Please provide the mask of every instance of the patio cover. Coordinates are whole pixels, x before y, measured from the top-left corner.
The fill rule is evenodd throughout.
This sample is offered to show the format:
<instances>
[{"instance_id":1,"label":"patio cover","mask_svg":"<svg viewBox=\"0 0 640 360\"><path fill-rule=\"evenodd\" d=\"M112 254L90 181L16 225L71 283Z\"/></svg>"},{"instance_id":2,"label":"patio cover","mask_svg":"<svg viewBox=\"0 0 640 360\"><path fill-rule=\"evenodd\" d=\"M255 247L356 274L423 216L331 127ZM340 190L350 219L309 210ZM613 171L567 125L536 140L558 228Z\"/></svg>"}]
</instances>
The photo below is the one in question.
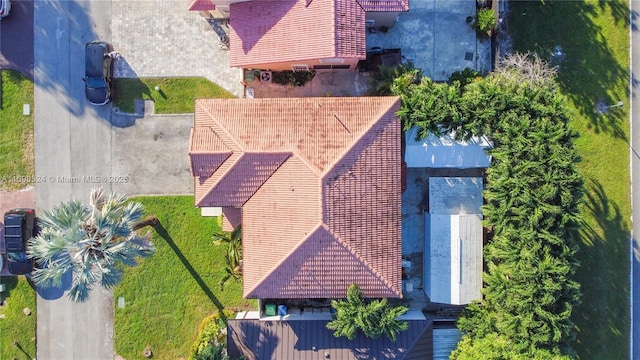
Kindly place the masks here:
<instances>
[{"instance_id":1,"label":"patio cover","mask_svg":"<svg viewBox=\"0 0 640 360\"><path fill-rule=\"evenodd\" d=\"M418 129L414 127L405 133L406 144L405 161L409 168L486 168L490 165L491 157L484 151L492 146L486 137L475 137L467 141L455 140L455 134L446 134L440 137L430 134L424 139L420 140L416 140L416 136Z\"/></svg>"}]
</instances>

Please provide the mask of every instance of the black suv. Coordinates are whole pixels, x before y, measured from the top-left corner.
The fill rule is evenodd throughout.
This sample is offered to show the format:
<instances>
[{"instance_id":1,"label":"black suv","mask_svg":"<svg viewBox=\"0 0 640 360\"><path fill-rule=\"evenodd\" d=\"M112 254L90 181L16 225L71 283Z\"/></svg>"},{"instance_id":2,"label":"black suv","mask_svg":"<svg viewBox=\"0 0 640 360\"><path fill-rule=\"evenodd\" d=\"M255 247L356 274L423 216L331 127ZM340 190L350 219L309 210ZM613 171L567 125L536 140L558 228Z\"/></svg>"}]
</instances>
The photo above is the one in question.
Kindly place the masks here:
<instances>
[{"instance_id":1,"label":"black suv","mask_svg":"<svg viewBox=\"0 0 640 360\"><path fill-rule=\"evenodd\" d=\"M27 257L26 251L27 241L34 235L35 223L35 211L32 209L14 209L5 213L4 217L5 243L5 248L7 259L9 272L15 275L22 275L31 273L33 269L33 261Z\"/></svg>"},{"instance_id":2,"label":"black suv","mask_svg":"<svg viewBox=\"0 0 640 360\"><path fill-rule=\"evenodd\" d=\"M102 41L93 41L86 44L85 51L85 75L84 79L85 85L85 95L88 101L94 105L106 105L111 99L112 93L113 59L109 55L113 49L109 43Z\"/></svg>"}]
</instances>

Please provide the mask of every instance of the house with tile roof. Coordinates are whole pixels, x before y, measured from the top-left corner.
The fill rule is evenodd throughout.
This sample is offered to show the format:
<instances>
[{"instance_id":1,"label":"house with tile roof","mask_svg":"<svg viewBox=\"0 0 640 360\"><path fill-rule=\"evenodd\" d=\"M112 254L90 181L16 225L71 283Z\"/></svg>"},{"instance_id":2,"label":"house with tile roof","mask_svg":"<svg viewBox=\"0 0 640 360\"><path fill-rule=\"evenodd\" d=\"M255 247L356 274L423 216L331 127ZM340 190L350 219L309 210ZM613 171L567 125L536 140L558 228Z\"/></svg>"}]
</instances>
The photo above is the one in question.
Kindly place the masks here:
<instances>
[{"instance_id":1,"label":"house with tile roof","mask_svg":"<svg viewBox=\"0 0 640 360\"><path fill-rule=\"evenodd\" d=\"M194 0L190 7L191 10L210 9L212 4L228 11L230 28L229 36L230 48L230 65L234 67L275 70L343 69L355 69L358 61L366 59L366 33L368 28L392 26L399 13L408 10L408 0L257 0L245 1L223 0Z\"/></svg>"},{"instance_id":2,"label":"house with tile roof","mask_svg":"<svg viewBox=\"0 0 640 360\"><path fill-rule=\"evenodd\" d=\"M366 298L402 298L401 277L401 132L399 119L394 115L399 107L399 97L373 97L349 98L327 97L320 98L210 99L196 99L194 125L190 136L189 153L195 184L195 206L222 208L224 230L229 230L243 222L243 294L244 298L283 299L343 298L349 285L356 282Z\"/></svg>"}]
</instances>

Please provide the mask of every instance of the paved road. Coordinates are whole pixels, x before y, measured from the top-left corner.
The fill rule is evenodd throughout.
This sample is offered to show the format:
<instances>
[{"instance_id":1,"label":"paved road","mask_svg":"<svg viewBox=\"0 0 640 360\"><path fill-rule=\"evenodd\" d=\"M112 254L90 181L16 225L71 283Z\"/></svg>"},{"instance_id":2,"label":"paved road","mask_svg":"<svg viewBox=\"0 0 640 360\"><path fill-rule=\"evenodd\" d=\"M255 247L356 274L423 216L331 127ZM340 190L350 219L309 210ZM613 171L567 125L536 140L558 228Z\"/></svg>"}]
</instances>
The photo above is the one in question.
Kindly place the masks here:
<instances>
[{"instance_id":1,"label":"paved road","mask_svg":"<svg viewBox=\"0 0 640 360\"><path fill-rule=\"evenodd\" d=\"M631 16L631 90L631 147L630 156L631 160L632 196L632 221L633 225L632 234L631 269L631 326L630 353L631 359L640 359L640 101L640 86L637 82L640 78L640 0L630 0Z\"/></svg>"},{"instance_id":2,"label":"paved road","mask_svg":"<svg viewBox=\"0 0 640 360\"><path fill-rule=\"evenodd\" d=\"M108 171L109 165L111 131L109 122L110 106L92 107L84 99L82 78L84 70L84 44L92 39L110 39L111 1L82 2L53 0L36 2L34 9L34 34L35 121L34 125L35 147L35 173L40 182L36 183L36 208L40 212L72 197L85 199L92 184L67 182L63 179L73 176L93 175ZM98 288L93 291L90 301L83 304L75 304L68 300L66 295L52 289L45 291L39 288L37 302L37 358L51 360L82 359L100 360L113 358L113 293Z\"/></svg>"},{"instance_id":3,"label":"paved road","mask_svg":"<svg viewBox=\"0 0 640 360\"><path fill-rule=\"evenodd\" d=\"M17 70L33 80L34 47L33 46L34 37L33 26L33 16L34 2L31 0L13 0L12 7L10 15L0 21L0 68Z\"/></svg>"}]
</instances>

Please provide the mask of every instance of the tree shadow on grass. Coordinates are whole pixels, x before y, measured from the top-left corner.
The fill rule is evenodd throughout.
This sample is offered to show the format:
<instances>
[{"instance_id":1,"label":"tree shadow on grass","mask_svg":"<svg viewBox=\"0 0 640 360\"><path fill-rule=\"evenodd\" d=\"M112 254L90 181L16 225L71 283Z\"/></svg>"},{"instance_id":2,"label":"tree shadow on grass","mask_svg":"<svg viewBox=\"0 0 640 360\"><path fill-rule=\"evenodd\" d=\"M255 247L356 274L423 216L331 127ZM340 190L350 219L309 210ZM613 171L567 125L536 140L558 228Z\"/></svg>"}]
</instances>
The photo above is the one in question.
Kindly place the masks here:
<instances>
[{"instance_id":1,"label":"tree shadow on grass","mask_svg":"<svg viewBox=\"0 0 640 360\"><path fill-rule=\"evenodd\" d=\"M619 138L626 138L624 124L626 118L624 109L612 108L604 114L598 111L604 105L612 105L622 100L626 100L627 88L622 89L621 84L630 79L628 66L618 61L612 47L618 45L614 42L610 43L605 36L609 36L600 24L594 23L593 18L599 16L603 13L610 14L617 26L621 23L629 24L629 9L626 3L611 1L602 1L596 4L579 1L515 1L510 3L509 31L512 37L514 50L520 52L533 52L558 66L558 82L564 93L568 95L580 112L589 122L588 126L596 133L603 132ZM553 57L557 49L561 49L562 56Z\"/></svg>"},{"instance_id":2,"label":"tree shadow on grass","mask_svg":"<svg viewBox=\"0 0 640 360\"><path fill-rule=\"evenodd\" d=\"M156 232L163 238L172 249L176 255L180 260L184 266L194 279L203 291L216 307L220 311L222 311L224 307L198 273L193 267L188 260L180 250L172 238L161 224L158 224L155 228Z\"/></svg>"},{"instance_id":3,"label":"tree shadow on grass","mask_svg":"<svg viewBox=\"0 0 640 360\"><path fill-rule=\"evenodd\" d=\"M583 296L581 305L575 309L573 316L578 332L575 346L579 356L585 359L628 358L629 310L629 269L628 262L630 230L623 217L619 206L609 198L603 185L592 178L587 184L586 200L584 204L586 214L592 221L587 220L581 230L578 257L581 264L575 276L580 283Z\"/></svg>"}]
</instances>

